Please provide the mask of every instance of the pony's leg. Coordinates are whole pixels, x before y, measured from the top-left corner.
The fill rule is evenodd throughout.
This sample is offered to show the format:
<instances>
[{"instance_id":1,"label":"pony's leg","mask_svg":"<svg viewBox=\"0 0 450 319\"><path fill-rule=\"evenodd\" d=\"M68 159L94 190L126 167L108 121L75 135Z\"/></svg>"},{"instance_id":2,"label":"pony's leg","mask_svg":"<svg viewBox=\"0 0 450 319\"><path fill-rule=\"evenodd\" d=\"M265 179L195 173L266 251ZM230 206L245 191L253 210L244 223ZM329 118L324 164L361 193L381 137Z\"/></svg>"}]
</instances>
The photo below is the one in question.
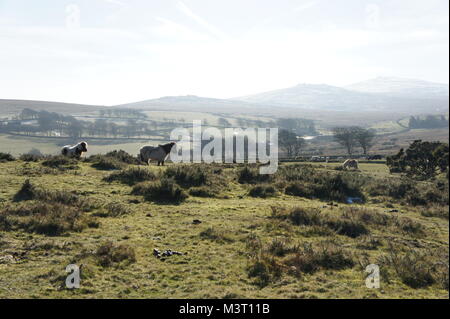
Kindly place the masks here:
<instances>
[{"instance_id":1,"label":"pony's leg","mask_svg":"<svg viewBox=\"0 0 450 319\"><path fill-rule=\"evenodd\" d=\"M163 160L162 162L162 166L165 166L165 162Z\"/></svg>"}]
</instances>

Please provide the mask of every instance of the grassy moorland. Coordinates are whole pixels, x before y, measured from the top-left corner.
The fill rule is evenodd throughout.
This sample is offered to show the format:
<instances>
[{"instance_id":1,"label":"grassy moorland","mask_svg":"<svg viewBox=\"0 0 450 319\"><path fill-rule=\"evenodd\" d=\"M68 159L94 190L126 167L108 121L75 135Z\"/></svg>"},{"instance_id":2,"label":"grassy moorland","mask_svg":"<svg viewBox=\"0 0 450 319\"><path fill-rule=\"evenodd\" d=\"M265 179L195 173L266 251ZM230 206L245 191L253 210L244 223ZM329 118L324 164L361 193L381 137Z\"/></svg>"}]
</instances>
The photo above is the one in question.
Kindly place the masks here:
<instances>
[{"instance_id":1,"label":"grassy moorland","mask_svg":"<svg viewBox=\"0 0 450 319\"><path fill-rule=\"evenodd\" d=\"M390 173L384 164L362 164L359 172L342 172L335 168L336 164L283 164L275 176L263 177L257 174L257 168L240 165L169 165L163 168L138 166L134 159L123 154L108 157L96 156L77 162L57 158L4 158L0 163L0 298L332 298L448 298L448 259L449 237L448 181L445 177L431 182L415 182ZM81 265L81 289L65 289L65 267L70 264ZM367 289L365 267L370 264L379 264L381 273L381 289ZM180 251L183 255L155 256L154 249ZM349 196L364 203L347 204Z\"/></svg>"}]
</instances>

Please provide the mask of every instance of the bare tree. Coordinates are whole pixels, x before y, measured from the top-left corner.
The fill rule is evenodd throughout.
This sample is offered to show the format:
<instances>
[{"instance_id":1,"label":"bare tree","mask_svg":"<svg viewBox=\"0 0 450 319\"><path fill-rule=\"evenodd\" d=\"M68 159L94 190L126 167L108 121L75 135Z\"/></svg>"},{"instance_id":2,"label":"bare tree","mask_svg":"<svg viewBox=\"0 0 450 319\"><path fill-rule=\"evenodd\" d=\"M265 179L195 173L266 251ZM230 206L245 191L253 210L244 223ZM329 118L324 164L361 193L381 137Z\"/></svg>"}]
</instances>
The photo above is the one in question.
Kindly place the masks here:
<instances>
[{"instance_id":1,"label":"bare tree","mask_svg":"<svg viewBox=\"0 0 450 319\"><path fill-rule=\"evenodd\" d=\"M344 147L345 147L349 156L353 154L355 146L358 144L357 136L360 128L356 127L338 127L333 129L333 134L336 141Z\"/></svg>"},{"instance_id":2,"label":"bare tree","mask_svg":"<svg viewBox=\"0 0 450 319\"><path fill-rule=\"evenodd\" d=\"M361 128L357 128L356 131L356 139L359 145L363 150L364 155L367 155L368 151L373 147L375 138L376 136L375 132L372 130L365 129Z\"/></svg>"},{"instance_id":3,"label":"bare tree","mask_svg":"<svg viewBox=\"0 0 450 319\"><path fill-rule=\"evenodd\" d=\"M285 130L281 130L279 134L279 144L282 150L283 149L286 153L288 158L296 157L300 155L300 153L303 148L305 144L305 140L301 138L297 137L295 133Z\"/></svg>"}]
</instances>

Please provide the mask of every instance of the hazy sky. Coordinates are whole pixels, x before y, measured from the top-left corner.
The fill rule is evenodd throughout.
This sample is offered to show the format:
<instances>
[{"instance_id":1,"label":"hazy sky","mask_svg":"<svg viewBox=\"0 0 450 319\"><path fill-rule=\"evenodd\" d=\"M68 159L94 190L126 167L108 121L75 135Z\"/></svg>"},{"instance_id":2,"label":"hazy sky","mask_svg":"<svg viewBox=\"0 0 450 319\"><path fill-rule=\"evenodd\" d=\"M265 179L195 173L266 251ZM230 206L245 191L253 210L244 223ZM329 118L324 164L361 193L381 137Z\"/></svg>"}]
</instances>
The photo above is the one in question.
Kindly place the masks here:
<instances>
[{"instance_id":1,"label":"hazy sky","mask_svg":"<svg viewBox=\"0 0 450 319\"><path fill-rule=\"evenodd\" d=\"M325 83L333 85L345 85L379 76L397 76L449 83L449 0L100 0L0 0L0 98L46 100L111 105L170 95L195 95L222 98L232 97L292 86L301 83Z\"/></svg>"}]
</instances>

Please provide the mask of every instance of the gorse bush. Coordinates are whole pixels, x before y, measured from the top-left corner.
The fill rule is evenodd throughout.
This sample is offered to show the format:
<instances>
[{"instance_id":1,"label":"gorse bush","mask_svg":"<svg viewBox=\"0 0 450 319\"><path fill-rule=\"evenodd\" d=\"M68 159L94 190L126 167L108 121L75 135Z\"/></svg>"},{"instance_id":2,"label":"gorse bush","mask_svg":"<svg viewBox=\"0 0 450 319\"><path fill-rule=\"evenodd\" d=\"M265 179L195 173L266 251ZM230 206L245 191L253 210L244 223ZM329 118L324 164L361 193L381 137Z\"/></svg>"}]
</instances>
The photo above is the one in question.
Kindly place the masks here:
<instances>
[{"instance_id":1,"label":"gorse bush","mask_svg":"<svg viewBox=\"0 0 450 319\"><path fill-rule=\"evenodd\" d=\"M70 158L60 155L58 156L52 156L46 159L42 162L42 165L46 167L55 168L62 170L78 169L78 165L77 167L78 162L76 159Z\"/></svg>"},{"instance_id":2,"label":"gorse bush","mask_svg":"<svg viewBox=\"0 0 450 319\"><path fill-rule=\"evenodd\" d=\"M273 197L277 195L277 191L276 191L275 187L274 187L270 185L258 185L253 187L252 187L249 192L249 195L252 197L264 198Z\"/></svg>"},{"instance_id":3,"label":"gorse bush","mask_svg":"<svg viewBox=\"0 0 450 319\"><path fill-rule=\"evenodd\" d=\"M238 182L241 184L249 184L268 183L273 181L274 179L273 175L268 175L260 174L259 169L256 167L244 166L244 167L238 170Z\"/></svg>"},{"instance_id":4,"label":"gorse bush","mask_svg":"<svg viewBox=\"0 0 450 319\"><path fill-rule=\"evenodd\" d=\"M38 162L45 159L46 157L44 155L32 154L23 154L18 158L22 161L27 162Z\"/></svg>"},{"instance_id":5,"label":"gorse bush","mask_svg":"<svg viewBox=\"0 0 450 319\"><path fill-rule=\"evenodd\" d=\"M118 150L115 150L104 155L107 157L114 158L124 163L128 164L132 164L136 165L140 164L140 162L138 158L133 156L126 152L122 150L116 151Z\"/></svg>"},{"instance_id":6,"label":"gorse bush","mask_svg":"<svg viewBox=\"0 0 450 319\"><path fill-rule=\"evenodd\" d=\"M0 153L0 162L8 162L15 161L15 159L11 154L7 153Z\"/></svg>"},{"instance_id":7,"label":"gorse bush","mask_svg":"<svg viewBox=\"0 0 450 319\"><path fill-rule=\"evenodd\" d=\"M99 170L118 170L123 169L126 165L126 164L119 160L113 157L101 156L96 159L92 165L92 167L93 167Z\"/></svg>"},{"instance_id":8,"label":"gorse bush","mask_svg":"<svg viewBox=\"0 0 450 319\"><path fill-rule=\"evenodd\" d=\"M154 181L157 177L155 173L146 168L133 167L113 173L103 179L108 182L112 182L116 181L125 184L130 185L134 185L141 182L150 181Z\"/></svg>"},{"instance_id":9,"label":"gorse bush","mask_svg":"<svg viewBox=\"0 0 450 319\"><path fill-rule=\"evenodd\" d=\"M211 176L211 171L204 165L179 165L181 166L170 167L164 172L164 176L170 179L174 179L180 186L185 187L196 187L203 186L210 182Z\"/></svg>"},{"instance_id":10,"label":"gorse bush","mask_svg":"<svg viewBox=\"0 0 450 319\"><path fill-rule=\"evenodd\" d=\"M132 194L144 196L145 200L150 201L162 203L173 204L179 204L187 199L188 196L185 192L180 186L176 184L174 180L166 178L161 178L160 180L153 182L146 182L138 184L133 188Z\"/></svg>"}]
</instances>

